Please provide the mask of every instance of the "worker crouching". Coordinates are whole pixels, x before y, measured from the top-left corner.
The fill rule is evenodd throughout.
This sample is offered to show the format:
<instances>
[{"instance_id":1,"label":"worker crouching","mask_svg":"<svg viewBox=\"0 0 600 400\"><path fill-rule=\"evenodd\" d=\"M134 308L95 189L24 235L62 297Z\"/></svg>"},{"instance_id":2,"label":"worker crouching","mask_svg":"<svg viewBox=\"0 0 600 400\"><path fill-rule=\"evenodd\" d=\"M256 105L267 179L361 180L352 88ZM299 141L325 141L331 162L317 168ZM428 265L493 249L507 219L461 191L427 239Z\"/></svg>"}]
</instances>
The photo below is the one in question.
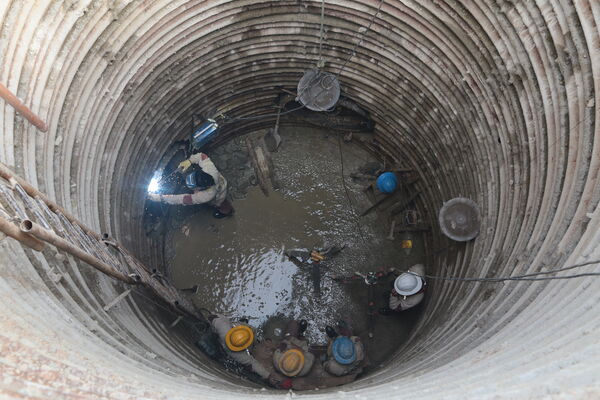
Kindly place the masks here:
<instances>
[{"instance_id":1,"label":"worker crouching","mask_svg":"<svg viewBox=\"0 0 600 400\"><path fill-rule=\"evenodd\" d=\"M253 356L250 352L254 343L254 332L250 326L243 324L235 326L232 323L227 317L220 315L210 315L209 319L212 328L219 338L221 344L228 357L240 364L248 368L274 386L279 386L281 379L272 373Z\"/></svg>"},{"instance_id":2,"label":"worker crouching","mask_svg":"<svg viewBox=\"0 0 600 400\"><path fill-rule=\"evenodd\" d=\"M333 328L328 326L326 332L330 339L330 342L327 351L328 360L323 363L324 370L334 376L342 376L352 374L357 374L362 372L362 367L365 356L364 346L359 336L353 336L347 327L345 332L341 332L346 335L339 335Z\"/></svg>"},{"instance_id":3,"label":"worker crouching","mask_svg":"<svg viewBox=\"0 0 600 400\"><path fill-rule=\"evenodd\" d=\"M306 321L292 321L286 329L285 336L278 347L273 354L273 365L277 371L290 378L306 376L311 370L314 364L315 356L309 350L309 343L301 336L306 328Z\"/></svg>"},{"instance_id":4,"label":"worker crouching","mask_svg":"<svg viewBox=\"0 0 600 400\"><path fill-rule=\"evenodd\" d=\"M390 293L388 308L379 309L380 314L387 315L407 310L421 303L424 297L426 288L426 282L424 277L425 273L425 267L421 264L415 264L407 272L403 273L396 278L394 282L394 287Z\"/></svg>"},{"instance_id":5,"label":"worker crouching","mask_svg":"<svg viewBox=\"0 0 600 400\"><path fill-rule=\"evenodd\" d=\"M192 193L174 194L162 194L152 193L148 194L149 200L159 202L175 205L187 205L208 204L212 206L216 209L213 215L216 218L222 218L233 214L233 208L231 204L227 199L227 181L219 171L207 155L203 153L196 153L187 160L180 163L177 171L184 175L186 188Z\"/></svg>"}]
</instances>

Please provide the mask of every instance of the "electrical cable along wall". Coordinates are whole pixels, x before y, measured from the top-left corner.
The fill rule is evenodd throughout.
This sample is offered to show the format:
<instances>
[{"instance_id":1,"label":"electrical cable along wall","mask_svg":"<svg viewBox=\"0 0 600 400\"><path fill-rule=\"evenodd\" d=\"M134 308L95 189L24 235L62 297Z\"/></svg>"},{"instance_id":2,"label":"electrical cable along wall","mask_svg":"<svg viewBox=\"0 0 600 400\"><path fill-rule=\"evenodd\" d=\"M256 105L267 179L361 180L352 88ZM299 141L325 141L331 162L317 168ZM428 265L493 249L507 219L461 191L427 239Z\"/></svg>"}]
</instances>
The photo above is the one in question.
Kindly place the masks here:
<instances>
[{"instance_id":1,"label":"electrical cable along wall","mask_svg":"<svg viewBox=\"0 0 600 400\"><path fill-rule=\"evenodd\" d=\"M321 47L325 71L335 73L349 60L339 77L343 93L369 112L376 124L374 141L382 157L420 172L421 207L435 227L436 213L443 202L460 195L478 202L483 222L478 238L465 244L450 244L435 230L431 274L490 278L539 272L543 265L553 269L600 258L600 131L596 125L600 111L600 3L591 0L481 1L384 1L358 0L331 0L324 3L324 34ZM275 118L241 120L248 116L272 113L279 87L295 88L302 74L318 62L322 1L50 0L0 2L0 81L48 124L48 133L40 132L0 101L0 160L96 231L110 233L149 265L157 265L156 244L144 236L141 222L145 189L158 160L173 141L188 137L192 113L224 112L239 119L224 134L240 134L274 122ZM271 395L225 374L193 348L182 327L168 328L173 321L139 296L129 296L107 312L102 309L124 290L104 276L75 267L74 260L50 249L37 253L8 238L0 240L0 391L4 396L63 397L233 398ZM345 387L310 393L314 397L398 398L440 398L597 397L600 391L600 279L588 277L568 280L490 283L432 280L424 312L412 336L387 365L366 378ZM587 265L585 272L600 272L599 265ZM52 272L64 275L58 283L50 278Z\"/></svg>"}]
</instances>

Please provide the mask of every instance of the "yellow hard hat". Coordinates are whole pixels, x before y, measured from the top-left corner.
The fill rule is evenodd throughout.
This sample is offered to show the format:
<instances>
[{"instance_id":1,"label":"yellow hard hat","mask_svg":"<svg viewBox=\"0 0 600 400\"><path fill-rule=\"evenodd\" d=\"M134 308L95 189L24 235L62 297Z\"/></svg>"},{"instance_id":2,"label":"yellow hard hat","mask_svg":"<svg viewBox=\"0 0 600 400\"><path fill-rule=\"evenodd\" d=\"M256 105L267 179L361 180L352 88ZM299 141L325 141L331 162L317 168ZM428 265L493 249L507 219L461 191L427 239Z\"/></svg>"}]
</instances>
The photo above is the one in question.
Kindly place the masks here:
<instances>
[{"instance_id":1,"label":"yellow hard hat","mask_svg":"<svg viewBox=\"0 0 600 400\"><path fill-rule=\"evenodd\" d=\"M254 338L254 334L252 330L249 326L245 325L241 325L231 328L227 333L225 339L226 344L228 348L232 351L241 351L247 349L253 342Z\"/></svg>"},{"instance_id":2,"label":"yellow hard hat","mask_svg":"<svg viewBox=\"0 0 600 400\"><path fill-rule=\"evenodd\" d=\"M290 349L285 352L282 356L279 361L279 368L282 373L287 376L292 377L297 375L302 369L304 365L305 358L303 352L297 349Z\"/></svg>"}]
</instances>

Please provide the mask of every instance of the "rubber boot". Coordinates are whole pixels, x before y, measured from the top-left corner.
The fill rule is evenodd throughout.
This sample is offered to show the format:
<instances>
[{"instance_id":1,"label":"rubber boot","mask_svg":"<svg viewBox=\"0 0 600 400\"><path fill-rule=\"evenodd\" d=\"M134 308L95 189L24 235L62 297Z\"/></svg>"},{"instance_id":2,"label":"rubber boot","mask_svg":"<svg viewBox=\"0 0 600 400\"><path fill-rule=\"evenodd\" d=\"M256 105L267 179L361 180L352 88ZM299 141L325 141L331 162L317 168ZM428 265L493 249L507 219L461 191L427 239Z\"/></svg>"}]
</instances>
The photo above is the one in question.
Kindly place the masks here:
<instances>
[{"instance_id":1,"label":"rubber boot","mask_svg":"<svg viewBox=\"0 0 600 400\"><path fill-rule=\"evenodd\" d=\"M325 331L328 337L332 339L335 339L338 335L334 328L330 326L326 326L325 329Z\"/></svg>"},{"instance_id":2,"label":"rubber boot","mask_svg":"<svg viewBox=\"0 0 600 400\"><path fill-rule=\"evenodd\" d=\"M213 214L213 217L219 219L229 216L233 215L234 211L234 209L231 203L227 199L223 201L220 206L216 208Z\"/></svg>"},{"instance_id":3,"label":"rubber boot","mask_svg":"<svg viewBox=\"0 0 600 400\"><path fill-rule=\"evenodd\" d=\"M303 335L306 330L308 326L308 322L304 319L299 322L299 327L298 334L299 336L303 336Z\"/></svg>"},{"instance_id":4,"label":"rubber boot","mask_svg":"<svg viewBox=\"0 0 600 400\"><path fill-rule=\"evenodd\" d=\"M220 212L217 210L215 210L213 214L213 217L219 219L225 218L225 217L229 216L228 214L224 214Z\"/></svg>"}]
</instances>

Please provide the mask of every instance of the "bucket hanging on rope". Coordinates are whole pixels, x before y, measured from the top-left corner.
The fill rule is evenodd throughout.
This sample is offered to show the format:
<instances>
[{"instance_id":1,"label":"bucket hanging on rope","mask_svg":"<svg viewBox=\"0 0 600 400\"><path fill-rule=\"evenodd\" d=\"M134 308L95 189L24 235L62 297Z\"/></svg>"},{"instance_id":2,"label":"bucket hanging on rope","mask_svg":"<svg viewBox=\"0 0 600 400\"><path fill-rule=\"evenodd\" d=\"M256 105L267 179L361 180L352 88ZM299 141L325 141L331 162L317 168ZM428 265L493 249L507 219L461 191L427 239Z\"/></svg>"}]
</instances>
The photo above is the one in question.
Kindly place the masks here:
<instances>
[{"instance_id":1,"label":"bucket hanging on rope","mask_svg":"<svg viewBox=\"0 0 600 400\"><path fill-rule=\"evenodd\" d=\"M318 69L307 70L299 82L297 90L298 96L296 99L307 108L314 111L327 111L334 107L339 99L340 95L340 85L336 75L321 71Z\"/></svg>"}]
</instances>

